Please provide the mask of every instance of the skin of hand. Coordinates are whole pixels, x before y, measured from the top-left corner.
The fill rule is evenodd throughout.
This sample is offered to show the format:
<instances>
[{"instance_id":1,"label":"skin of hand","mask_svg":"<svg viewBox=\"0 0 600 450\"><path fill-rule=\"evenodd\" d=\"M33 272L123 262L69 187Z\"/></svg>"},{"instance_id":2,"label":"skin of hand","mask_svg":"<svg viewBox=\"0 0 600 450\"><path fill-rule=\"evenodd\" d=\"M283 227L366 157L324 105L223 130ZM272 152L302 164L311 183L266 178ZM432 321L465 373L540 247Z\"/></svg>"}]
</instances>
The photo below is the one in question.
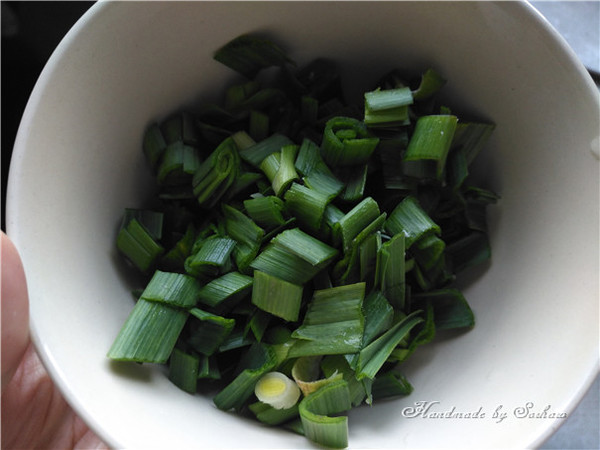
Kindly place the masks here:
<instances>
[{"instance_id":1,"label":"skin of hand","mask_svg":"<svg viewBox=\"0 0 600 450\"><path fill-rule=\"evenodd\" d=\"M30 340L29 329L28 295L25 274L21 260L15 246L2 231L0 256L1 266L1 378L1 449L31 449L35 448L68 449L72 448L85 449L108 448L71 409L45 370Z\"/></svg>"}]
</instances>

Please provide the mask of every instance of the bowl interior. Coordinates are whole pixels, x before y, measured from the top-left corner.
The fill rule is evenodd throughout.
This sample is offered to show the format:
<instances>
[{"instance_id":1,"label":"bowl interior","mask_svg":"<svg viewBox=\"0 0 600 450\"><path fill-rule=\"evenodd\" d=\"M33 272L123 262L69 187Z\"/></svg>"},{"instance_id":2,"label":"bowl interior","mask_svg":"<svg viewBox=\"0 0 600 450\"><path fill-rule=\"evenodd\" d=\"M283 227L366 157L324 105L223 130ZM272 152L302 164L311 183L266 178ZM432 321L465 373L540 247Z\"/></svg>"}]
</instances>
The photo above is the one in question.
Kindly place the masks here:
<instances>
[{"instance_id":1,"label":"bowl interior","mask_svg":"<svg viewBox=\"0 0 600 450\"><path fill-rule=\"evenodd\" d=\"M44 362L70 403L105 441L114 447L194 447L199 446L297 448L311 445L301 436L261 426L215 409L208 396L184 394L172 385L158 367L110 364L105 354L132 307L129 282L113 243L123 208L141 206L149 194L150 178L141 150L141 135L147 124L186 104L215 97L232 77L230 70L211 60L213 51L238 34L255 31L274 37L300 64L322 55L339 61L353 96L370 87L382 73L397 66L417 71L433 66L450 81L445 89L448 104L463 112L496 122L497 130L476 165L487 185L503 197L490 211L493 262L470 275L464 292L478 319L473 331L434 342L415 354L405 370L416 391L410 396L350 412L350 445L354 447L527 447L541 443L561 422L560 413L569 413L594 378L598 365L598 132L599 114L597 90L567 45L526 4L475 2L260 2L102 2L94 6L66 37L50 60L31 96L17 138L10 175L7 208L7 230L21 252L30 286L32 336ZM409 411L420 402L428 402L431 412L473 413L474 418L437 418ZM529 417L546 410L546 417Z\"/></svg>"}]
</instances>

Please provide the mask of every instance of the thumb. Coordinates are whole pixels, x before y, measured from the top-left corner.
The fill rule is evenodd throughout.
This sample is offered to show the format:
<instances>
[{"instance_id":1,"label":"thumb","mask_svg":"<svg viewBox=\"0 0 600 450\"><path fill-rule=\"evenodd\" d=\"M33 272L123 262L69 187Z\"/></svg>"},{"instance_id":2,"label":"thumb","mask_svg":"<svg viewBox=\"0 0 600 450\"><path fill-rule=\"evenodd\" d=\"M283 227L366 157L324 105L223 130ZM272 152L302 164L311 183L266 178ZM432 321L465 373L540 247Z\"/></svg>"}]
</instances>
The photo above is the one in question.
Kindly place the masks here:
<instances>
[{"instance_id":1,"label":"thumb","mask_svg":"<svg viewBox=\"0 0 600 450\"><path fill-rule=\"evenodd\" d=\"M1 387L3 391L12 378L27 348L29 341L29 310L27 288L24 270L20 257L14 245L5 233L1 231L1 251L0 255L1 271L0 289L1 313Z\"/></svg>"}]
</instances>

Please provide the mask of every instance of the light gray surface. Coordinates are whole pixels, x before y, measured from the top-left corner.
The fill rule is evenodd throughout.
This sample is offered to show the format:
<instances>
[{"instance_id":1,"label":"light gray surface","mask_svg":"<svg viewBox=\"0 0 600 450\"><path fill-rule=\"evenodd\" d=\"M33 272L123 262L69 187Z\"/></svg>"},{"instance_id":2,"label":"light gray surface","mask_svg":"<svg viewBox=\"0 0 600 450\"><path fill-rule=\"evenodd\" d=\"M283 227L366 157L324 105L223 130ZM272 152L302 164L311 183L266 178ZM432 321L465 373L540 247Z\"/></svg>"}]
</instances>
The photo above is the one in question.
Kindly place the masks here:
<instances>
[{"instance_id":1,"label":"light gray surface","mask_svg":"<svg viewBox=\"0 0 600 450\"><path fill-rule=\"evenodd\" d=\"M564 38L586 67L600 75L600 1L532 1L531 3L557 30Z\"/></svg>"},{"instance_id":2,"label":"light gray surface","mask_svg":"<svg viewBox=\"0 0 600 450\"><path fill-rule=\"evenodd\" d=\"M600 72L600 1L535 1L531 3L554 27L564 38L578 56L582 62L591 72L595 73L597 86ZM542 445L541 449L600 449L600 389L598 376L589 391L580 404L556 433Z\"/></svg>"}]
</instances>

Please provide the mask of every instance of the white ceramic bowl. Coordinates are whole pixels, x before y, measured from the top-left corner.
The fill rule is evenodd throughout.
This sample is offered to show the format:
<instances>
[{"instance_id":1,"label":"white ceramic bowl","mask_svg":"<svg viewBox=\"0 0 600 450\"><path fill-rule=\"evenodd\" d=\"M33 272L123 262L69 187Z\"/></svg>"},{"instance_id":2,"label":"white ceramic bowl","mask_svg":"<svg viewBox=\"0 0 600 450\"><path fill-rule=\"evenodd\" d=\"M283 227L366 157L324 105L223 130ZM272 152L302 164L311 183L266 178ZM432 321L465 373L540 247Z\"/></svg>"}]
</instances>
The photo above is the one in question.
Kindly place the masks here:
<instances>
[{"instance_id":1,"label":"white ceramic bowl","mask_svg":"<svg viewBox=\"0 0 600 450\"><path fill-rule=\"evenodd\" d=\"M142 131L148 123L189 102L213 96L232 76L229 70L211 60L212 51L242 32L268 32L301 63L317 56L333 57L342 64L350 84L366 88L385 70L399 66L420 70L432 65L446 75L448 103L497 122L497 130L478 164L490 187L501 193L502 201L490 211L493 262L465 291L479 320L474 331L432 344L416 353L405 369L416 390L411 396L350 412L350 447L510 448L538 446L565 420L550 416L571 412L598 372L599 184L598 137L599 107L597 90L580 63L555 31L529 5L513 2L350 2L282 3L176 2L117 2L96 4L76 25L52 55L31 96L17 137L10 174L6 227L21 253L30 284L32 337L47 368L71 404L100 436L113 446L145 448L226 447L298 448L312 445L301 436L265 427L217 410L208 398L179 391L154 367L132 365L123 374L104 357L131 306L128 282L123 276L113 244L123 207L142 204L149 175L140 150ZM431 412L463 413L480 411L479 418L432 418L423 414L410 418L404 409L420 401L433 402ZM494 411L507 414L504 421L494 417ZM530 405L527 418L518 414Z\"/></svg>"}]
</instances>

